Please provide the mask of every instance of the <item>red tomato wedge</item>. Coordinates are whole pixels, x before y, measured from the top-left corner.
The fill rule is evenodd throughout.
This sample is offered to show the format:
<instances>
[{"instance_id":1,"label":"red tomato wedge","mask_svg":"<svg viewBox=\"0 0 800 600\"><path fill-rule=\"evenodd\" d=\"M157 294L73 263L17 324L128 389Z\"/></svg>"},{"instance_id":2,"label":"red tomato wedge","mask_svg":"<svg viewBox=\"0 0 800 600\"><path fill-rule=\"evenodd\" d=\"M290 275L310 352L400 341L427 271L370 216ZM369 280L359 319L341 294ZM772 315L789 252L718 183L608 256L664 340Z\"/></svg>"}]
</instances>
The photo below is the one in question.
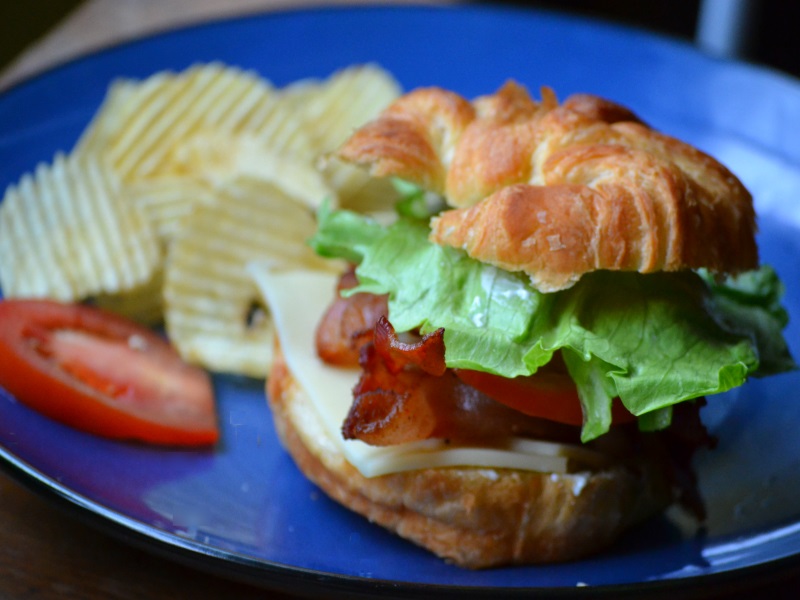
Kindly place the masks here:
<instances>
[{"instance_id":1,"label":"red tomato wedge","mask_svg":"<svg viewBox=\"0 0 800 600\"><path fill-rule=\"evenodd\" d=\"M495 400L527 415L546 419L570 425L581 426L583 422L583 414L576 386L566 373L541 371L533 375L513 378L507 378L479 371L456 369L456 374L461 380ZM631 422L637 419L616 399L612 405L612 423L617 424Z\"/></svg>"},{"instance_id":2,"label":"red tomato wedge","mask_svg":"<svg viewBox=\"0 0 800 600\"><path fill-rule=\"evenodd\" d=\"M0 384L22 403L51 418L81 430L106 437L177 446L204 446L214 444L219 438L212 387L209 375L202 369L186 364L170 344L155 332L125 319L90 306L43 300L0 300Z\"/></svg>"}]
</instances>

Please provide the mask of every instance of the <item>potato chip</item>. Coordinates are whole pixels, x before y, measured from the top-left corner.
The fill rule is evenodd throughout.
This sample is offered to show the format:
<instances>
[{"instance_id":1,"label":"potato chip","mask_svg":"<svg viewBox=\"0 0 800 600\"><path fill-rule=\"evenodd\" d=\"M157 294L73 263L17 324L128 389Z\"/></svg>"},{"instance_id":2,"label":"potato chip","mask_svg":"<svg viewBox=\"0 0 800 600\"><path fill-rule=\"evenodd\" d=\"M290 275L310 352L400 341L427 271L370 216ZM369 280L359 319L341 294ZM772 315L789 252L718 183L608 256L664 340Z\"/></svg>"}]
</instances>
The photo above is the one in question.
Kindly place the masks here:
<instances>
[{"instance_id":1,"label":"potato chip","mask_svg":"<svg viewBox=\"0 0 800 600\"><path fill-rule=\"evenodd\" d=\"M175 149L173 172L183 173L200 180L212 188L223 186L229 181L242 176L252 179L277 182L289 195L315 209L326 199L336 204L336 194L328 185L321 173L309 163L280 155L260 138L250 134L227 134L209 131L187 139Z\"/></svg>"},{"instance_id":2,"label":"potato chip","mask_svg":"<svg viewBox=\"0 0 800 600\"><path fill-rule=\"evenodd\" d=\"M232 133L248 131L260 136L270 132L270 143L278 151L308 156L311 152L308 138L292 120L284 118L289 109L278 102L277 92L269 82L254 73L216 63L193 66L182 73L160 72L133 86L130 81L121 81L112 87L96 118L76 147L79 152L107 155L113 168L117 171L124 182L131 182L170 174L172 163L171 155L176 145L200 131L211 130Z\"/></svg>"},{"instance_id":3,"label":"potato chip","mask_svg":"<svg viewBox=\"0 0 800 600\"><path fill-rule=\"evenodd\" d=\"M320 154L330 152L339 146L353 133L354 129L374 118L394 100L400 95L400 87L396 80L386 71L374 65L361 65L340 70L315 86L309 83L296 87L290 86L283 92L290 97L294 97L303 120L313 138L316 149Z\"/></svg>"},{"instance_id":4,"label":"potato chip","mask_svg":"<svg viewBox=\"0 0 800 600\"><path fill-rule=\"evenodd\" d=\"M227 182L217 190L218 198L214 204L197 206L184 223L184 228L171 247L166 266L164 291L166 328L171 339L185 359L213 370L238 373L260 377L265 376L271 362L273 330L271 321L245 265L254 260L278 260L308 268L330 268L304 244L316 229L313 213L307 206L291 197L278 183L243 176Z\"/></svg>"},{"instance_id":5,"label":"potato chip","mask_svg":"<svg viewBox=\"0 0 800 600\"><path fill-rule=\"evenodd\" d=\"M126 201L138 207L154 228L165 250L182 228L183 222L197 204L209 204L215 201L214 192L207 183L195 177L161 177L124 186L123 194Z\"/></svg>"},{"instance_id":6,"label":"potato chip","mask_svg":"<svg viewBox=\"0 0 800 600\"><path fill-rule=\"evenodd\" d=\"M307 82L294 86L289 86L283 93L297 105L301 118L312 137L317 155L326 159L319 164L332 188L338 192L343 206L348 206L348 200L360 194L363 202L365 193L362 189L371 180L367 172L352 165L346 164L328 155L346 140L354 130L375 117L400 95L400 86L388 72L375 65L364 65L344 69L333 74L326 80L315 85ZM380 195L390 187L380 185L367 193L377 193L376 202L381 200Z\"/></svg>"},{"instance_id":7,"label":"potato chip","mask_svg":"<svg viewBox=\"0 0 800 600\"><path fill-rule=\"evenodd\" d=\"M84 130L77 145L87 154L94 154L101 157L105 146L106 140L113 132L121 127L121 122L130 117L129 112L133 105L130 99L137 92L138 82L128 79L118 79L110 85L100 110Z\"/></svg>"},{"instance_id":8,"label":"potato chip","mask_svg":"<svg viewBox=\"0 0 800 600\"><path fill-rule=\"evenodd\" d=\"M149 280L159 265L161 255L155 232L139 210L122 200L121 185L114 172L98 160L81 156L66 157L58 154L51 165L41 164L33 175L26 174L17 185L9 187L0 208L0 281L7 297L49 297L65 301L75 301L102 293L110 294L132 289Z\"/></svg>"},{"instance_id":9,"label":"potato chip","mask_svg":"<svg viewBox=\"0 0 800 600\"><path fill-rule=\"evenodd\" d=\"M265 98L239 126L228 130L232 133L248 134L260 140L263 145L276 154L312 164L318 155L311 133L306 124L298 115L296 106L285 99L281 93L278 92Z\"/></svg>"}]
</instances>

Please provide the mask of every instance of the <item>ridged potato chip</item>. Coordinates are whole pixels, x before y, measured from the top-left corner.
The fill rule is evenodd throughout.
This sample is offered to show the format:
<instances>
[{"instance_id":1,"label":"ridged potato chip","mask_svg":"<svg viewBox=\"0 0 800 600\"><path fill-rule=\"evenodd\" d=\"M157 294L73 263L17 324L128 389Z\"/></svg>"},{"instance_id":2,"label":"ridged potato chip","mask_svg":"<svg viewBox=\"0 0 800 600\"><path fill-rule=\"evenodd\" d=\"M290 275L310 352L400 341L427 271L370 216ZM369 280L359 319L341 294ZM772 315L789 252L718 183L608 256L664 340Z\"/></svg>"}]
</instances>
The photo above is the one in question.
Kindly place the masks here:
<instances>
[{"instance_id":1,"label":"ridged potato chip","mask_svg":"<svg viewBox=\"0 0 800 600\"><path fill-rule=\"evenodd\" d=\"M303 82L285 88L284 93L289 97L294 98L294 103L298 106L300 114L313 139L316 150L322 154L333 150L340 145L352 134L354 129L374 118L394 100L399 96L401 90L396 80L386 71L374 65L360 65L343 69L334 73L326 79L315 84L311 82Z\"/></svg>"},{"instance_id":2,"label":"ridged potato chip","mask_svg":"<svg viewBox=\"0 0 800 600\"><path fill-rule=\"evenodd\" d=\"M124 121L130 118L130 111L134 104L130 100L139 90L139 85L137 81L128 79L118 79L110 85L102 105L83 132L77 146L86 151L85 154L102 156L106 145L106 140L124 125Z\"/></svg>"},{"instance_id":3,"label":"ridged potato chip","mask_svg":"<svg viewBox=\"0 0 800 600\"><path fill-rule=\"evenodd\" d=\"M342 69L319 83L304 82L287 88L284 92L298 108L300 116L311 135L317 155L326 159L319 163L330 184L339 194L343 205L347 206L348 199L363 193L362 189L371 178L364 170L344 163L328 156L351 135L354 130L375 117L395 99L399 96L401 90L396 80L386 71L375 65L361 65ZM379 186L370 192L378 195L392 191L388 186Z\"/></svg>"},{"instance_id":4,"label":"ridged potato chip","mask_svg":"<svg viewBox=\"0 0 800 600\"><path fill-rule=\"evenodd\" d=\"M125 186L123 190L125 201L139 208L144 215L152 224L165 250L183 227L183 222L198 204L209 204L215 201L214 192L208 184L196 177L182 177L170 176L139 182Z\"/></svg>"},{"instance_id":5,"label":"ridged potato chip","mask_svg":"<svg viewBox=\"0 0 800 600\"><path fill-rule=\"evenodd\" d=\"M324 199L336 204L336 195L323 176L311 163L282 155L262 138L252 134L231 134L209 131L190 137L176 148L174 154L173 172L182 173L202 181L213 188L223 186L230 180L242 177L267 181L279 181L281 186L288 194L316 210Z\"/></svg>"},{"instance_id":6,"label":"ridged potato chip","mask_svg":"<svg viewBox=\"0 0 800 600\"><path fill-rule=\"evenodd\" d=\"M124 182L131 182L170 174L173 163L172 154L178 144L199 132L211 129L229 133L250 132L259 136L269 136L271 146L277 151L306 156L312 153L309 140L296 119L286 118L290 110L278 101L278 94L271 84L254 73L216 63L193 66L182 73L160 72L135 85L129 81L122 81L113 86L96 119L75 147L81 152L106 155Z\"/></svg>"},{"instance_id":7,"label":"ridged potato chip","mask_svg":"<svg viewBox=\"0 0 800 600\"><path fill-rule=\"evenodd\" d=\"M328 268L304 243L316 228L313 212L303 203L290 196L279 184L246 177L228 181L217 190L218 198L214 204L197 206L185 222L183 229L171 247L166 264L164 294L166 328L169 336L185 359L213 370L265 377L271 362L273 334L272 324L254 283L246 270L246 265L253 260L275 260L310 268Z\"/></svg>"},{"instance_id":8,"label":"ridged potato chip","mask_svg":"<svg viewBox=\"0 0 800 600\"><path fill-rule=\"evenodd\" d=\"M149 280L160 265L161 255L156 235L150 224L137 208L123 201L120 181L116 174L99 160L78 155L68 157L58 154L51 164L40 164L33 175L25 174L17 185L9 187L0 208L0 282L7 297L48 297L64 301L81 300L101 293L112 294L133 289Z\"/></svg>"}]
</instances>

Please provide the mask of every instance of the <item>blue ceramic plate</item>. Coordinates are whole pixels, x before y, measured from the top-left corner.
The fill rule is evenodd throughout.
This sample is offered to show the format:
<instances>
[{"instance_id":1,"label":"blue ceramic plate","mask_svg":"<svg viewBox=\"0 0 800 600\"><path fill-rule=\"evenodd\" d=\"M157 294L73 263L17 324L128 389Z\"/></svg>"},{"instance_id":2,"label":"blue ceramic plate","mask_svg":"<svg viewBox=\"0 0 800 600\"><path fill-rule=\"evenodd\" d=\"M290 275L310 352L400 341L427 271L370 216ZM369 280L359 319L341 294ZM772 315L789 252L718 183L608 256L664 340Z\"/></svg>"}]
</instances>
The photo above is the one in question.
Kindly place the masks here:
<instances>
[{"instance_id":1,"label":"blue ceramic plate","mask_svg":"<svg viewBox=\"0 0 800 600\"><path fill-rule=\"evenodd\" d=\"M634 532L601 556L570 564L470 572L452 566L370 524L327 499L300 475L277 443L259 381L222 377L215 379L224 438L212 452L174 451L108 441L80 433L43 418L0 392L0 457L11 472L89 520L135 543L185 561L274 588L347 594L358 591L381 591L390 595L422 590L463 596L515 591L564 597L575 591L615 595L626 590L642 593L701 586L794 565L800 549L800 422L800 375L796 373L748 383L740 392L715 398L706 412L707 423L722 440L717 451L698 457L698 469L710 516L705 532L698 532L670 514ZM181 69L200 61L218 60L256 70L279 85L307 76L324 76L346 65L373 60L392 71L406 88L435 84L472 96L492 91L512 77L535 89L546 83L561 97L580 91L604 95L630 106L654 126L696 144L726 162L753 191L760 211L762 257L777 268L787 284L786 306L795 318L787 332L796 357L800 352L800 86L796 81L763 69L709 59L682 43L615 26L552 14L474 7L460 8L368 8L312 10L246 18L177 31L114 48L62 66L15 88L0 97L0 185L6 186L59 150L70 150L116 76L143 77L164 68Z\"/></svg>"}]
</instances>

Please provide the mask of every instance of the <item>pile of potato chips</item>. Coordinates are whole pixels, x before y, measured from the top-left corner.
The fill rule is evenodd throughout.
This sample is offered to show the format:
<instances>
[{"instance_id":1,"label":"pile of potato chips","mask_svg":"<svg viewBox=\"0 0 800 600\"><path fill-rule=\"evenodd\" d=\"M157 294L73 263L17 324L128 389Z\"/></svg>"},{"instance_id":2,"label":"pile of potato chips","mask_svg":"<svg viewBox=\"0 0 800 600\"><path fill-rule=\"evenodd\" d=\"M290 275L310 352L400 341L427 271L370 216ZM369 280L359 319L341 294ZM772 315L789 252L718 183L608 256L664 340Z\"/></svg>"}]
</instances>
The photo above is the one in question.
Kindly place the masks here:
<instances>
[{"instance_id":1,"label":"pile of potato chips","mask_svg":"<svg viewBox=\"0 0 800 600\"><path fill-rule=\"evenodd\" d=\"M395 198L391 186L327 156L357 127L375 116L400 94L399 85L389 73L374 65L349 67L323 80L304 80L279 89L255 73L222 64L196 65L182 72L160 72L140 81L124 80L113 82L101 107L70 154L60 154L9 188L0 207L0 285L6 297L46 297L66 301L90 301L149 325L163 321L170 338L186 360L213 370L264 377L271 362L273 331L268 312L245 268L250 261L269 260L310 269L329 269L304 243L315 230L315 211L324 199L341 206L377 210Z\"/></svg>"}]
</instances>

